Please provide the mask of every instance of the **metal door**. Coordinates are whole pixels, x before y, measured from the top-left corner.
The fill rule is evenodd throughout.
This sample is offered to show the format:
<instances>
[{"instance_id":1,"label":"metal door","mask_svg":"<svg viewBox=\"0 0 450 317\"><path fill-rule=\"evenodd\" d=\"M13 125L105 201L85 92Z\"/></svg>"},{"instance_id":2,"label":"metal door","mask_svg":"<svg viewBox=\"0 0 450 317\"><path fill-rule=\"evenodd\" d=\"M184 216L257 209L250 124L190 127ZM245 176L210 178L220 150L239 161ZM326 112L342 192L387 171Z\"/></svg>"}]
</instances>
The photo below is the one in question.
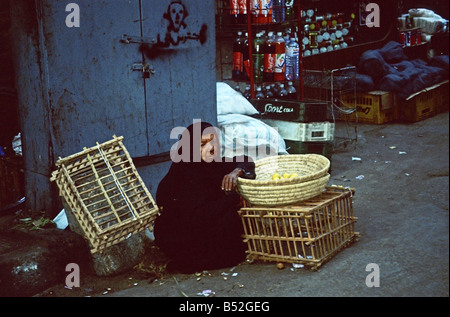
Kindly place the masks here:
<instances>
[{"instance_id":1,"label":"metal door","mask_svg":"<svg viewBox=\"0 0 450 317\"><path fill-rule=\"evenodd\" d=\"M214 1L180 0L76 0L72 1L44 0L28 1L11 1L12 23L16 56L17 81L26 170L25 174L27 198L31 208L38 210L52 208L51 186L48 179L58 157L64 157L78 152L82 149L111 139L112 135L124 136L124 143L133 158L150 158L168 152L175 141L169 137L173 128L190 124L195 119L201 119L216 124ZM79 7L79 25L70 27L66 19L75 12L67 6L71 3ZM155 187L151 183L160 180L149 177L149 187ZM151 163L158 162L150 159L143 162Z\"/></svg>"}]
</instances>

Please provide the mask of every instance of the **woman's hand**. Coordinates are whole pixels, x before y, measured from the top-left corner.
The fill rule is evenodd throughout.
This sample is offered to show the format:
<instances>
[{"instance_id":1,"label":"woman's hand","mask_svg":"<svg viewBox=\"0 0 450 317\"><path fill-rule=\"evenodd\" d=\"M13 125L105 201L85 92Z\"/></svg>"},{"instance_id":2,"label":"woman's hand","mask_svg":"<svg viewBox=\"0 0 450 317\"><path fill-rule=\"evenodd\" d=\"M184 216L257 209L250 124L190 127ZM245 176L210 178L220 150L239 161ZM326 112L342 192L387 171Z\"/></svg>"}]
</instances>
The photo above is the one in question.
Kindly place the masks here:
<instances>
[{"instance_id":1,"label":"woman's hand","mask_svg":"<svg viewBox=\"0 0 450 317\"><path fill-rule=\"evenodd\" d=\"M222 190L226 191L224 192L229 192L235 189L236 187L238 177L244 174L244 173L241 168L237 168L230 173L226 175L225 175L222 181Z\"/></svg>"}]
</instances>

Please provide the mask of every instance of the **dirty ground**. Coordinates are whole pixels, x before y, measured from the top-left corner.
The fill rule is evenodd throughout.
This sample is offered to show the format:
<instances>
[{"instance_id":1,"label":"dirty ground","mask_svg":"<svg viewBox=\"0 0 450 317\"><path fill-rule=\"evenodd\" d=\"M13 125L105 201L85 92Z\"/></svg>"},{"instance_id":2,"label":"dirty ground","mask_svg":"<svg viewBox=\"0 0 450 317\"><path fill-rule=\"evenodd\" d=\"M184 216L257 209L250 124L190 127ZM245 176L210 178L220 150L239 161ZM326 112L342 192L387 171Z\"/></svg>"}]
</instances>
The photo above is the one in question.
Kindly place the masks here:
<instances>
[{"instance_id":1,"label":"dirty ground","mask_svg":"<svg viewBox=\"0 0 450 317\"><path fill-rule=\"evenodd\" d=\"M358 219L356 228L360 235L359 240L334 256L317 271L305 269L295 269L287 263L284 269L277 268L276 263L263 262L243 263L235 267L189 275L165 273L165 258L151 242L147 242L147 253L142 263L129 272L111 277L98 277L88 272L81 272L81 288L67 289L63 281L35 295L39 297L80 297L84 296L153 297L311 297L411 297L449 297L449 113L447 112L414 124L395 123L382 125L373 125L338 122L336 129L336 147L332 159L331 184L353 187L356 191L354 198L354 212ZM366 278L372 271L366 267L372 263L378 264L380 274L379 287L367 287Z\"/></svg>"}]
</instances>

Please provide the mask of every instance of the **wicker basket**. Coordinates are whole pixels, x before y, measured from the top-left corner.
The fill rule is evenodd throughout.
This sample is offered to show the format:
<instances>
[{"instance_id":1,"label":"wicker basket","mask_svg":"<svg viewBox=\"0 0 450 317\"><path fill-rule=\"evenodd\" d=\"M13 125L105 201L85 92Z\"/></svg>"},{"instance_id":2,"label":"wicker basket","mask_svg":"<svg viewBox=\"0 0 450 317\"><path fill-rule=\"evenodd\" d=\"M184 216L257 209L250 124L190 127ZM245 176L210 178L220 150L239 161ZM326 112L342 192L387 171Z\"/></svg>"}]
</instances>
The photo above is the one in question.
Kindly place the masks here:
<instances>
[{"instance_id":1,"label":"wicker basket","mask_svg":"<svg viewBox=\"0 0 450 317\"><path fill-rule=\"evenodd\" d=\"M57 170L52 173L51 180L56 182L61 196L70 209L81 228L85 238L89 241L92 253L101 252L106 248L122 241L132 235L151 227L158 214L159 209L138 173L128 152L122 142L123 137L114 137L114 139L90 148L86 148L81 152L59 160L56 164Z\"/></svg>"},{"instance_id":2,"label":"wicker basket","mask_svg":"<svg viewBox=\"0 0 450 317\"><path fill-rule=\"evenodd\" d=\"M251 205L260 206L279 206L293 204L297 203L318 195L322 193L330 178L328 173L330 166L330 162L326 157L316 154L302 154L298 155L286 155L269 157L256 161L255 165L256 179L253 180L240 178L238 180L237 186L240 193ZM284 178L273 180L272 175L276 173L282 174L287 173L291 174L295 173L299 175L298 177L288 178Z\"/></svg>"}]
</instances>

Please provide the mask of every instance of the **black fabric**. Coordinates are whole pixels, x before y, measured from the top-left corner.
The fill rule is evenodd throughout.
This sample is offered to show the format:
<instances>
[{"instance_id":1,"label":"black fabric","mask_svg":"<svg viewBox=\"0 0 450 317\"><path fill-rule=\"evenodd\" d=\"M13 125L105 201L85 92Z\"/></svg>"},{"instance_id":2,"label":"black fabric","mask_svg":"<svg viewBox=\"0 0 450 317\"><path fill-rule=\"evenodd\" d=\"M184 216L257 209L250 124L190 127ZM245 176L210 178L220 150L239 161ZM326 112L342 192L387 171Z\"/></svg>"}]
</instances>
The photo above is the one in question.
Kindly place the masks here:
<instances>
[{"instance_id":1,"label":"black fabric","mask_svg":"<svg viewBox=\"0 0 450 317\"><path fill-rule=\"evenodd\" d=\"M238 167L247 171L254 176L254 164L249 157L238 157L231 159L210 162L186 162L172 163L168 173L159 184L156 195L157 204L162 208L161 214L155 222L155 241L163 253L172 260L170 267L184 273L188 273L233 266L245 260L245 245L242 239L243 227L237 211L239 210L240 197L235 191L224 192L221 187L223 177ZM185 138L190 138L190 144L194 145L196 136L192 133L193 124L187 130L188 134L183 133L181 141ZM202 124L201 129L203 131L210 124ZM192 150L189 157L193 158Z\"/></svg>"}]
</instances>

